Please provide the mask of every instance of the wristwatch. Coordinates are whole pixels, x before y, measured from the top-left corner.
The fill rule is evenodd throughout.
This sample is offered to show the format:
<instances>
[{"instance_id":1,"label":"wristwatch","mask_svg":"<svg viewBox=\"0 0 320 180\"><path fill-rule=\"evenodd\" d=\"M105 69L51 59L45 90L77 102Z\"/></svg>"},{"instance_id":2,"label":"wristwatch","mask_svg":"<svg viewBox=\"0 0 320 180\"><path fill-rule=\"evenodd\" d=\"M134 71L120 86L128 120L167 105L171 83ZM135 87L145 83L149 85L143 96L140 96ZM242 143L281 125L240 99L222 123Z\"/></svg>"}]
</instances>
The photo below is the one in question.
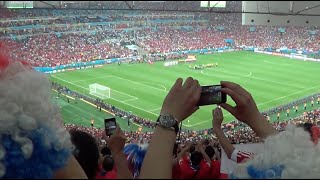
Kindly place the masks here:
<instances>
[{"instance_id":1,"label":"wristwatch","mask_svg":"<svg viewBox=\"0 0 320 180\"><path fill-rule=\"evenodd\" d=\"M168 129L175 131L176 135L179 131L179 129L178 122L175 117L169 114L162 114L164 115L160 115L157 120L156 125L158 125L163 128Z\"/></svg>"}]
</instances>

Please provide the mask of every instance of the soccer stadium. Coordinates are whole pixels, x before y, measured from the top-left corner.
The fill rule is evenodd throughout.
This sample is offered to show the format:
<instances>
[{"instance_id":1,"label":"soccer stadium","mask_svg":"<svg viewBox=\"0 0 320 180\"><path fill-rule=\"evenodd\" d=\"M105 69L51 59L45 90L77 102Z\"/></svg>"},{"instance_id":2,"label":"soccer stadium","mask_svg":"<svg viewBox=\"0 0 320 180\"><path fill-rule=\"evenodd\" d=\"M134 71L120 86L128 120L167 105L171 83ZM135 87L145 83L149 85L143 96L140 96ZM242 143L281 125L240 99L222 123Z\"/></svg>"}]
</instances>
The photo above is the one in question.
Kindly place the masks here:
<instances>
[{"instance_id":1,"label":"soccer stadium","mask_svg":"<svg viewBox=\"0 0 320 180\"><path fill-rule=\"evenodd\" d=\"M262 147L265 139L271 134L291 132L290 125L305 127L311 135L314 143L320 134L320 85L320 13L320 3L316 1L0 1L0 55L9 59L6 63L0 63L1 68L0 75L3 86L0 90L3 98L0 102L9 106L3 108L3 112L13 107L26 112L26 116L34 118L44 117L38 113L53 112L45 108L46 103L56 107L61 121L61 126L47 124L38 119L38 126L48 125L50 134L61 129L71 136L71 140L77 151L72 151L84 176L91 178L105 179L128 178L177 178L181 179L212 178L266 178L301 177L297 174L293 175L279 164L279 169L272 169L272 177L268 169L248 174L236 170L236 165L264 152ZM221 84L219 95L225 93L227 97L226 103L218 102L203 106L192 105L198 109L180 120L170 114L176 124L168 129L176 129L175 146L172 158L178 162L173 164L170 177L164 176L165 170L152 174L152 170L147 170L150 160L147 147L152 146L150 154L166 146L152 144L152 139L159 136L157 129L165 128L161 121L164 109L170 112L180 111L186 114L188 105L199 92L195 91L185 96L185 102L175 107L183 97L184 89ZM120 138L119 134L105 138L106 119L113 119L118 124L124 139L122 148L130 173L126 175L119 165L124 162L115 157L116 138ZM54 177L48 172L36 176L36 170L29 169L16 173L2 169L21 168L18 163L11 166L0 155L0 178L35 178ZM37 81L35 77L28 74L20 76L26 78L20 86L21 94L25 88L26 96L18 96L11 101L10 88L15 81L5 78L19 72L19 67L23 71L30 71L46 78ZM27 122L18 121L0 129L0 137L5 137L17 131L8 127L19 128L27 132ZM17 100L32 104L37 102L38 107L32 110L5 102L12 102ZM240 98L248 104L254 102L243 119ZM46 83L41 87L36 84L47 80L50 85L48 102L42 92L46 87ZM170 95L179 87L173 86L178 78L183 78L182 89ZM11 143L5 143L0 146L0 153L10 151ZM89 161L94 161L95 150L90 151L93 141L100 157L90 165ZM251 116L267 126L262 128L256 127L256 123L250 123ZM28 81L34 89L34 93L28 94ZM86 149L87 156L80 157L81 147ZM17 140L16 135L12 135L13 141L24 144L25 140ZM15 116L19 112L11 110L14 115L4 115L3 119ZM21 62L23 67L11 65L12 62ZM310 173L310 177L320 177L320 173ZM192 82L199 85L188 84L188 77L193 77ZM221 124L217 123L218 116L223 120ZM207 162L210 170L206 170L206 164L201 162ZM306 124L312 124L312 128L306 128ZM221 125L221 133L215 125ZM34 130L40 134L46 130ZM231 151L225 148L236 147ZM228 82L237 84L231 86ZM58 168L58 164L51 166Z\"/></svg>"}]
</instances>

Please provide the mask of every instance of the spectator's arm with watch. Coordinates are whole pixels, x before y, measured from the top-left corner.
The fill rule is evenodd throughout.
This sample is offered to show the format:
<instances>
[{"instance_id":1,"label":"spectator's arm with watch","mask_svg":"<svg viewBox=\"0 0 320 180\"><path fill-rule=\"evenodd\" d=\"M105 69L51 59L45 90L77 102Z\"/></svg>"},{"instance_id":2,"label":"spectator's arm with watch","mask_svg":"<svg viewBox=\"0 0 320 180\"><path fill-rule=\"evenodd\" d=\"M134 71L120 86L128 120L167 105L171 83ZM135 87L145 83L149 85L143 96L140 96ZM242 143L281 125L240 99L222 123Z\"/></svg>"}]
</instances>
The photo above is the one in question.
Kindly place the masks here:
<instances>
[{"instance_id":1,"label":"spectator's arm with watch","mask_svg":"<svg viewBox=\"0 0 320 180\"><path fill-rule=\"evenodd\" d=\"M151 178L162 179L168 179L172 178L172 164L173 150L176 139L176 136L178 132L177 128L179 123L188 117L195 112L198 108L196 105L200 97L201 92L201 88L198 81L193 79L189 77L182 86L182 80L183 79L179 78L169 92L164 101L162 107L160 115L153 136L151 140L141 169L140 176L141 179Z\"/></svg>"}]
</instances>

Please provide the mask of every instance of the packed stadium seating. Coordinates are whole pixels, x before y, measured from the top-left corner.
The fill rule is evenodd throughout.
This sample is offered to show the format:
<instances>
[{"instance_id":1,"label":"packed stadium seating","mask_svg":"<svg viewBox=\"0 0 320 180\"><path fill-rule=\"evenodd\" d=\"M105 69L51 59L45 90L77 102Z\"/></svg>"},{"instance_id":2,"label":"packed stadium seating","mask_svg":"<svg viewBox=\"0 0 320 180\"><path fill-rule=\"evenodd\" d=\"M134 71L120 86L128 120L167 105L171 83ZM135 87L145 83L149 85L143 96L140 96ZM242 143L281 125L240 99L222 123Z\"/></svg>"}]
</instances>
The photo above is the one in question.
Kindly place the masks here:
<instances>
[{"instance_id":1,"label":"packed stadium seating","mask_svg":"<svg viewBox=\"0 0 320 180\"><path fill-rule=\"evenodd\" d=\"M255 134L249 127L245 127L243 123L232 123L223 126L223 130L229 139L232 144L237 144L256 143L260 142L259 138ZM309 123L320 124L320 109L316 109L309 112L304 116L300 116L291 120L279 122L279 121L274 122L273 125L278 131L283 131L288 124L294 124L296 125L305 123ZM216 141L216 138L211 136L207 136L206 133L197 131L181 131L180 141L182 145L190 141L195 142L203 140L207 140L211 143ZM73 124L64 124L65 128L69 130L74 129L85 131L95 137L99 143L99 148L103 147L104 143L102 139L105 130L101 128L81 126ZM151 138L152 132L132 132L124 131L127 138L128 143L148 143Z\"/></svg>"},{"instance_id":2,"label":"packed stadium seating","mask_svg":"<svg viewBox=\"0 0 320 180\"><path fill-rule=\"evenodd\" d=\"M79 62L87 62L102 59L129 57L136 53L122 45L123 42L133 42L151 55L147 58L152 61L159 61L164 59L164 55L168 60L186 58L186 54L164 54L170 52L229 46L236 48L247 46L278 49L284 47L300 50L306 50L316 52L320 51L320 40L320 34L309 34L310 30L319 31L319 27L286 27L284 33L279 32L280 27L264 26L254 26L253 31L251 26L241 26L241 14L197 13L137 11L132 12L128 11L82 10L6 10L0 9L0 18L4 21L0 21L0 40L11 49L10 56L14 59L27 60L33 67L52 67ZM75 97L82 98L113 113L119 117L127 117L132 121L145 127L152 128L156 126L153 120L146 119L117 108L98 99L94 99L76 92L56 83L52 83L52 88L59 92ZM232 144L247 144L262 142L253 130L240 121L234 121L222 126L222 130ZM206 141L206 145L210 145L219 148L219 143L211 129L196 131L182 130L179 143L181 147L185 146L190 142ZM279 131L283 131L288 124L297 124L309 123L320 124L320 109L316 109L298 117L285 121L271 123ZM104 129L93 127L81 126L74 124L63 124L67 130L78 130L86 132L95 137L101 150L106 144L104 137ZM124 131L127 143L148 144L153 134L152 132L132 132ZM294 105L304 103L314 96L278 107L266 112L266 116L284 111ZM127 4L110 1L110 8L126 8ZM240 8L237 3L231 2L228 7L232 12ZM135 7L146 8L146 4L138 2ZM234 39L234 44L227 44L224 39ZM69 7L78 8L82 5L68 4ZM180 9L189 8L193 3L187 4ZM155 9L160 4L154 4ZM171 7L169 1L166 6ZM314 97L320 97L317 93Z\"/></svg>"},{"instance_id":3,"label":"packed stadium seating","mask_svg":"<svg viewBox=\"0 0 320 180\"><path fill-rule=\"evenodd\" d=\"M237 14L217 14L219 13L205 14L179 13L174 12L160 13L135 11L134 13L127 11L122 16L118 11L88 10L28 10L22 11L16 10L10 12L10 17L14 16L19 19L14 21L10 20L0 22L1 31L0 36L6 43L15 44L16 49L12 54L17 57L22 57L27 59L35 66L41 67L46 66L52 67L73 62L84 62L99 59L103 59L115 57L126 57L130 55L130 51L118 43L131 40L149 53L166 53L181 50L189 50L218 47L223 47L228 45L224 39L234 39L233 47L247 46L251 46L263 48L279 48L286 47L290 49L307 50L316 52L320 50L319 43L313 43L320 39L319 34L313 35L309 33L309 30L317 30L317 27L285 27L285 33L280 33L278 27L256 26L254 31L250 31L250 26L241 26L241 15ZM34 20L26 19L29 18L35 18Z\"/></svg>"}]
</instances>

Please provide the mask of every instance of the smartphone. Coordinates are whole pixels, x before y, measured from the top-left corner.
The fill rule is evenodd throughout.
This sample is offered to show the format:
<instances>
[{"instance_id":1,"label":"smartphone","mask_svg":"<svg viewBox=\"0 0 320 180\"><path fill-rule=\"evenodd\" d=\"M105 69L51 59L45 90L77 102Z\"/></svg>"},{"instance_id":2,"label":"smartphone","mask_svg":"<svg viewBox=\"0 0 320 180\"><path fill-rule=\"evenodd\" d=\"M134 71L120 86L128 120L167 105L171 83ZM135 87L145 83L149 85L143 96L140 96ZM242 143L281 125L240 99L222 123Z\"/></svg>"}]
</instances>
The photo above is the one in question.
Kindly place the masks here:
<instances>
[{"instance_id":1,"label":"smartphone","mask_svg":"<svg viewBox=\"0 0 320 180\"><path fill-rule=\"evenodd\" d=\"M116 120L113 116L113 118L110 118L104 119L105 127L105 131L107 136L110 136L115 132L117 124L116 125Z\"/></svg>"},{"instance_id":2,"label":"smartphone","mask_svg":"<svg viewBox=\"0 0 320 180\"><path fill-rule=\"evenodd\" d=\"M214 104L218 104L225 103L227 99L226 94L221 92L221 85L212 85L208 86L201 86L201 95L199 101L197 105L200 106L202 106Z\"/></svg>"}]
</instances>

